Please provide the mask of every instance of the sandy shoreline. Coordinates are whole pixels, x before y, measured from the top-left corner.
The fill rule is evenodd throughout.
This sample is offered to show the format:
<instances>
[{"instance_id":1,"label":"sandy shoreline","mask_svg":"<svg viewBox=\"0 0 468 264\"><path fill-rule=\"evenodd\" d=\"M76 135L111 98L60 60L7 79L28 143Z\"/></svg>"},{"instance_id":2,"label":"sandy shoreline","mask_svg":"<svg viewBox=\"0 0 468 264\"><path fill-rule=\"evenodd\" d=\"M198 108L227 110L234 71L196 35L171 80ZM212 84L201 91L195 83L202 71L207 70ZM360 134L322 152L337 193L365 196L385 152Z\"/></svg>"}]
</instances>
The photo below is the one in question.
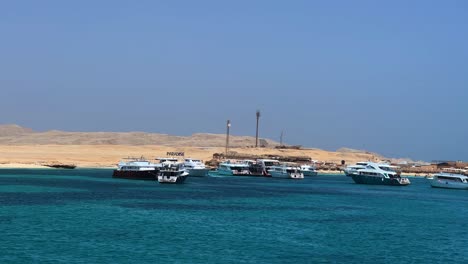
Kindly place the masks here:
<instances>
[{"instance_id":1,"label":"sandy shoreline","mask_svg":"<svg viewBox=\"0 0 468 264\"><path fill-rule=\"evenodd\" d=\"M51 167L38 164L32 164L14 163L3 163L5 164L0 164L0 169L57 169ZM78 166L75 168L80 169L114 169L117 167L115 166L102 166L96 167Z\"/></svg>"},{"instance_id":2,"label":"sandy shoreline","mask_svg":"<svg viewBox=\"0 0 468 264\"><path fill-rule=\"evenodd\" d=\"M186 157L190 157L205 160L203 161L211 160L214 153L222 153L226 150L222 147L175 147L148 145L135 146L125 145L0 145L0 168L14 167L19 168L42 168L44 164L73 164L78 167L99 168L103 167L112 168L123 158L128 157L139 157L143 156L148 159L153 160L158 157L166 157L167 152L184 152ZM230 151L234 151L238 153L256 155L308 156L315 160L338 163L344 160L349 164L364 160L369 160L374 158L372 154L362 153L335 152L316 149L299 150L264 148L244 148L231 148Z\"/></svg>"},{"instance_id":3,"label":"sandy shoreline","mask_svg":"<svg viewBox=\"0 0 468 264\"><path fill-rule=\"evenodd\" d=\"M33 169L44 168L51 168L46 166L36 164L32 164L16 163L2 163L1 165L0 163L0 168L11 169L29 168Z\"/></svg>"}]
</instances>

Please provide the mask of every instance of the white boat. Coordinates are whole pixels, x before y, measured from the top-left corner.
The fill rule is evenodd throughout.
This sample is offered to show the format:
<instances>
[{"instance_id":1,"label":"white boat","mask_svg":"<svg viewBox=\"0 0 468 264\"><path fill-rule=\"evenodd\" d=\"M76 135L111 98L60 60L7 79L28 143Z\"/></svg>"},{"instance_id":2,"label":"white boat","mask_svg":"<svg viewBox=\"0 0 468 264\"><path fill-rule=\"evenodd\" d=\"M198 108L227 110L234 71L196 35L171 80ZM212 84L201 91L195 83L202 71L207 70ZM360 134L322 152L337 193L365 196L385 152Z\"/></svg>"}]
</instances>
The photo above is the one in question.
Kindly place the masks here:
<instances>
[{"instance_id":1,"label":"white boat","mask_svg":"<svg viewBox=\"0 0 468 264\"><path fill-rule=\"evenodd\" d=\"M258 159L257 162L262 171L263 176L271 176L270 172L269 172L272 167L276 166L280 166L280 162L278 160L270 159Z\"/></svg>"},{"instance_id":2,"label":"white boat","mask_svg":"<svg viewBox=\"0 0 468 264\"><path fill-rule=\"evenodd\" d=\"M189 158L185 158L184 162L184 166L187 171L188 171L189 175L189 176L202 177L207 176L209 170L201 160Z\"/></svg>"},{"instance_id":3,"label":"white boat","mask_svg":"<svg viewBox=\"0 0 468 264\"><path fill-rule=\"evenodd\" d=\"M314 166L310 165L302 165L301 164L300 169L304 176L316 176L318 175L317 171L316 171Z\"/></svg>"},{"instance_id":4,"label":"white boat","mask_svg":"<svg viewBox=\"0 0 468 264\"><path fill-rule=\"evenodd\" d=\"M463 175L459 174L441 173L437 173L439 174L434 174L432 179L428 179L432 187L439 188L460 189L468 189L468 176Z\"/></svg>"},{"instance_id":5,"label":"white boat","mask_svg":"<svg viewBox=\"0 0 468 264\"><path fill-rule=\"evenodd\" d=\"M400 186L409 185L410 183L409 179L401 177L394 169L395 167L387 164L379 163L375 163L369 162L366 167L367 168L357 170L357 173L352 173L351 176L354 182L358 184L386 185Z\"/></svg>"},{"instance_id":6,"label":"white boat","mask_svg":"<svg viewBox=\"0 0 468 264\"><path fill-rule=\"evenodd\" d=\"M361 169L365 169L367 165L370 162L358 162L354 165L351 165L346 167L344 170L345 175L349 177L350 177L354 174L358 174L358 170Z\"/></svg>"},{"instance_id":7,"label":"white boat","mask_svg":"<svg viewBox=\"0 0 468 264\"><path fill-rule=\"evenodd\" d=\"M268 170L269 166L265 166L265 164L264 160L257 160L259 161L251 160L241 160L236 163L238 163L245 164L249 166L250 176L269 177Z\"/></svg>"},{"instance_id":8,"label":"white boat","mask_svg":"<svg viewBox=\"0 0 468 264\"><path fill-rule=\"evenodd\" d=\"M232 163L229 161L221 163L220 163L217 170L218 174L218 175L233 176L247 176L251 175L251 173L249 169L250 167L248 164L244 163Z\"/></svg>"},{"instance_id":9,"label":"white boat","mask_svg":"<svg viewBox=\"0 0 468 264\"><path fill-rule=\"evenodd\" d=\"M279 166L272 166L269 171L271 175L271 177L284 178L299 179L303 179L305 175L301 172L301 168L295 165L289 164L283 164Z\"/></svg>"},{"instance_id":10,"label":"white boat","mask_svg":"<svg viewBox=\"0 0 468 264\"><path fill-rule=\"evenodd\" d=\"M118 168L113 171L113 177L116 178L134 179L149 180L155 180L156 176L162 165L156 163L152 163L141 156L140 158L126 158L118 163Z\"/></svg>"},{"instance_id":11,"label":"white boat","mask_svg":"<svg viewBox=\"0 0 468 264\"><path fill-rule=\"evenodd\" d=\"M182 163L178 164L171 164L163 166L160 170L158 174L157 179L159 183L183 183L186 179L188 175L188 173L185 169Z\"/></svg>"}]
</instances>

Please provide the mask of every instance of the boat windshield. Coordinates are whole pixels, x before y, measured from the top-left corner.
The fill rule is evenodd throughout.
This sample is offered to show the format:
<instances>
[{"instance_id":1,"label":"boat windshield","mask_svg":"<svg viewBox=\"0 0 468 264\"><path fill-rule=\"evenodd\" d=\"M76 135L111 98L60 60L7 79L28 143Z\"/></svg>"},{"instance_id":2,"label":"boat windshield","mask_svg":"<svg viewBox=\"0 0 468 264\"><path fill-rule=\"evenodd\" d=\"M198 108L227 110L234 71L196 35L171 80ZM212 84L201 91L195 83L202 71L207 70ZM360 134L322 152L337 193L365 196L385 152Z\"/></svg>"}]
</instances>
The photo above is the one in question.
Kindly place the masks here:
<instances>
[{"instance_id":1,"label":"boat windshield","mask_svg":"<svg viewBox=\"0 0 468 264\"><path fill-rule=\"evenodd\" d=\"M441 180L453 181L458 182L463 182L461 178L457 177L443 176L438 176L438 179Z\"/></svg>"},{"instance_id":2,"label":"boat windshield","mask_svg":"<svg viewBox=\"0 0 468 264\"><path fill-rule=\"evenodd\" d=\"M379 166L379 168L385 171L388 171L393 172L394 171L391 167L385 166Z\"/></svg>"},{"instance_id":3,"label":"boat windshield","mask_svg":"<svg viewBox=\"0 0 468 264\"><path fill-rule=\"evenodd\" d=\"M274 166L279 165L279 162L269 161L265 161L264 164L266 166Z\"/></svg>"}]
</instances>

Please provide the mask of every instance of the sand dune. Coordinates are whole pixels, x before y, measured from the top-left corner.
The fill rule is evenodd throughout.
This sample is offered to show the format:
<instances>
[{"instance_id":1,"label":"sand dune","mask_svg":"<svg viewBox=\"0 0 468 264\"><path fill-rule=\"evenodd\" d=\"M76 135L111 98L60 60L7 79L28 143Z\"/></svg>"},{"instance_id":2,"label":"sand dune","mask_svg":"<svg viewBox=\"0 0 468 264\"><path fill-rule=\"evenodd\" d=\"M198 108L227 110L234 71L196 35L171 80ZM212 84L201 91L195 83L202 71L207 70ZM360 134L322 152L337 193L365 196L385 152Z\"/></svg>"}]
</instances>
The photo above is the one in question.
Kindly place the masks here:
<instances>
[{"instance_id":1,"label":"sand dune","mask_svg":"<svg viewBox=\"0 0 468 264\"><path fill-rule=\"evenodd\" d=\"M149 159L153 159L157 157L165 157L167 152L184 152L188 156L209 161L214 153L223 153L225 149L225 135L217 134L194 134L190 136L176 136L161 134L138 132L72 132L56 131L38 132L15 125L0 125L0 167L36 167L44 164L57 163L74 164L80 167L114 167L121 158L129 156L137 157L144 156ZM339 163L344 159L348 164L364 160L379 160L384 158L374 153L345 149L336 152L317 149L275 149L278 143L272 140L262 140L261 144L268 146L264 148L255 148L251 147L255 142L255 138L247 136L230 136L230 150L241 154L260 155L307 156L320 161Z\"/></svg>"},{"instance_id":2,"label":"sand dune","mask_svg":"<svg viewBox=\"0 0 468 264\"><path fill-rule=\"evenodd\" d=\"M222 134L196 133L190 136L176 136L164 134L137 132L68 132L55 130L44 132L34 132L33 130L14 125L0 125L0 145L133 145L148 145L171 146L213 147L221 147L225 145L226 136ZM243 147L255 145L255 138L250 136L238 136L232 135L230 138L230 146L235 147ZM267 146L275 146L280 144L276 142L266 139L262 139L261 144Z\"/></svg>"}]
</instances>

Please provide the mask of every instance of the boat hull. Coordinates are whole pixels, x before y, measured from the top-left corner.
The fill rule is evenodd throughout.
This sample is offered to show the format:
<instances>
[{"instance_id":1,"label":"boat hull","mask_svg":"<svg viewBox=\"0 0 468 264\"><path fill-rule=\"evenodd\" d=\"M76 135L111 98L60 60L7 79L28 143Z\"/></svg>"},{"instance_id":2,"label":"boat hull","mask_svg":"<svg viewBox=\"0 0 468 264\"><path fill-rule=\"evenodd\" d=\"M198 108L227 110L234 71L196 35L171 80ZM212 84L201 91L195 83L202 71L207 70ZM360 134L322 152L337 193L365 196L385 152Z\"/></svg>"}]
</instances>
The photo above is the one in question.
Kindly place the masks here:
<instances>
[{"instance_id":1,"label":"boat hull","mask_svg":"<svg viewBox=\"0 0 468 264\"><path fill-rule=\"evenodd\" d=\"M302 175L306 177L311 176L316 176L319 174L315 171L310 171L306 170L301 172L304 174Z\"/></svg>"},{"instance_id":2,"label":"boat hull","mask_svg":"<svg viewBox=\"0 0 468 264\"><path fill-rule=\"evenodd\" d=\"M246 173L241 173L229 171L224 170L220 170L218 169L219 170L214 171L217 176L230 176L249 177L271 177L271 175L267 173L254 173L250 172Z\"/></svg>"},{"instance_id":3,"label":"boat hull","mask_svg":"<svg viewBox=\"0 0 468 264\"><path fill-rule=\"evenodd\" d=\"M158 176L158 182L162 184L180 184L186 181L187 176Z\"/></svg>"},{"instance_id":4,"label":"boat hull","mask_svg":"<svg viewBox=\"0 0 468 264\"><path fill-rule=\"evenodd\" d=\"M136 180L156 180L157 178L157 171L126 171L114 170L113 174L113 178L133 179Z\"/></svg>"},{"instance_id":5,"label":"boat hull","mask_svg":"<svg viewBox=\"0 0 468 264\"><path fill-rule=\"evenodd\" d=\"M267 169L262 166L257 164L254 164L249 167L250 175L248 176L263 177L270 177L272 176L268 173L268 169Z\"/></svg>"},{"instance_id":6,"label":"boat hull","mask_svg":"<svg viewBox=\"0 0 468 264\"><path fill-rule=\"evenodd\" d=\"M216 171L218 175L227 176L232 176L234 175L232 171L230 170L221 170L219 169Z\"/></svg>"},{"instance_id":7,"label":"boat hull","mask_svg":"<svg viewBox=\"0 0 468 264\"><path fill-rule=\"evenodd\" d=\"M270 170L271 177L275 178L279 178L296 179L303 179L304 177L305 176L301 173L284 173L272 170L271 172Z\"/></svg>"},{"instance_id":8,"label":"boat hull","mask_svg":"<svg viewBox=\"0 0 468 264\"><path fill-rule=\"evenodd\" d=\"M194 177L204 177L208 175L208 173L209 169L190 169L188 170L189 176Z\"/></svg>"},{"instance_id":9,"label":"boat hull","mask_svg":"<svg viewBox=\"0 0 468 264\"><path fill-rule=\"evenodd\" d=\"M346 170L344 170L345 175L348 177L352 177L354 175L358 175L356 173L350 172Z\"/></svg>"},{"instance_id":10,"label":"boat hull","mask_svg":"<svg viewBox=\"0 0 468 264\"><path fill-rule=\"evenodd\" d=\"M431 179L429 180L432 187L437 188L457 189L463 189L468 190L468 184L466 183L450 181L437 179Z\"/></svg>"},{"instance_id":11,"label":"boat hull","mask_svg":"<svg viewBox=\"0 0 468 264\"><path fill-rule=\"evenodd\" d=\"M257 176L251 174L250 171L236 171L228 170L218 169L217 172L218 175L227 176Z\"/></svg>"},{"instance_id":12,"label":"boat hull","mask_svg":"<svg viewBox=\"0 0 468 264\"><path fill-rule=\"evenodd\" d=\"M358 184L380 185L403 186L408 185L411 183L407 179L403 182L395 178L389 178L370 176L362 175L358 175L352 174L351 176L354 182Z\"/></svg>"},{"instance_id":13,"label":"boat hull","mask_svg":"<svg viewBox=\"0 0 468 264\"><path fill-rule=\"evenodd\" d=\"M246 176L259 177L271 177L271 175L265 172L261 173L259 173L255 172L257 173L252 173L249 175Z\"/></svg>"}]
</instances>

